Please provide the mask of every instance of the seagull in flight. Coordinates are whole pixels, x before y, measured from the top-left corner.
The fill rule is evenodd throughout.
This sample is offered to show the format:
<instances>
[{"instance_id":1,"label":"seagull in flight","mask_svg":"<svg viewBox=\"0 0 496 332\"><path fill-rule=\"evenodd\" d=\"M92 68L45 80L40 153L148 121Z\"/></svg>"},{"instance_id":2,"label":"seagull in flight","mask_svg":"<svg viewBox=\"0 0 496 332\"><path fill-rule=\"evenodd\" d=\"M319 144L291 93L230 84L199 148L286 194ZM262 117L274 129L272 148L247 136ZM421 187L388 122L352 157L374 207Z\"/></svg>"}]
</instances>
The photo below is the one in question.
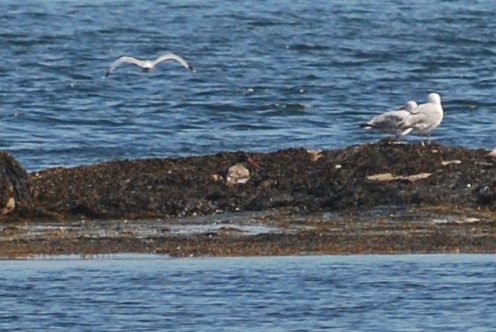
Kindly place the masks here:
<instances>
[{"instance_id":1,"label":"seagull in flight","mask_svg":"<svg viewBox=\"0 0 496 332\"><path fill-rule=\"evenodd\" d=\"M174 60L178 62L190 71L194 71L193 67L188 64L183 58L173 53L167 53L160 56L154 60L140 60L130 56L123 56L118 59L111 64L105 75L107 78L120 64L127 63L135 65L139 67L144 71L149 72L158 64L164 61L170 60Z\"/></svg>"}]
</instances>

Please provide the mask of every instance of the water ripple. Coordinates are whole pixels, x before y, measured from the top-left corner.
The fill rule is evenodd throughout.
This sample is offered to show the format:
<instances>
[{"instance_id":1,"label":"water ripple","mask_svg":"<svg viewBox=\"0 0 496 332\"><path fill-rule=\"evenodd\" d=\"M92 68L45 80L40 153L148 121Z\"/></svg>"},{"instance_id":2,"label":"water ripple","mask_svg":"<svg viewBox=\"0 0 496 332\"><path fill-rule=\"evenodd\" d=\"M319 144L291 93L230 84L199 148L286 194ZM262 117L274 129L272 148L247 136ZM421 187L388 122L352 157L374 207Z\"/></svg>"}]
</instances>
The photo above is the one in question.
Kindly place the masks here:
<instances>
[{"instance_id":1,"label":"water ripple","mask_svg":"<svg viewBox=\"0 0 496 332\"><path fill-rule=\"evenodd\" d=\"M160 330L165 329L178 331L259 330L307 330L326 331L335 329L368 331L403 330L438 330L442 331L491 330L494 324L495 291L494 287L495 265L492 255L395 255L231 258L174 259L151 255L127 255L85 260L75 257L4 262L0 276L0 294L5 308L0 315L0 329L9 330L47 329L52 330Z\"/></svg>"},{"instance_id":2,"label":"water ripple","mask_svg":"<svg viewBox=\"0 0 496 332\"><path fill-rule=\"evenodd\" d=\"M356 129L355 124L412 99L423 101L429 91L438 91L443 98L447 115L434 137L443 144L494 148L494 91L496 81L492 69L496 45L492 5L487 1L479 1L468 7L460 0L431 3L402 1L386 2L380 6L371 6L365 1L296 2L291 6L276 0L260 3L250 2L245 6L228 6L217 0L206 3L186 3L175 0L166 4L155 0L140 4L130 0L113 0L98 5L90 0L74 2L52 1L41 6L33 0L22 2L7 0L1 6L0 21L5 28L1 33L0 46L2 53L0 92L0 147L11 152L30 170L59 165L87 164L99 160L213 153L223 150L269 151L296 146L332 148L372 141L380 137ZM131 66L119 68L108 80L103 77L110 63L121 55L129 54L144 58L152 58L166 51L174 51L192 63L198 71L191 73L174 63L163 63L148 75Z\"/></svg>"}]
</instances>

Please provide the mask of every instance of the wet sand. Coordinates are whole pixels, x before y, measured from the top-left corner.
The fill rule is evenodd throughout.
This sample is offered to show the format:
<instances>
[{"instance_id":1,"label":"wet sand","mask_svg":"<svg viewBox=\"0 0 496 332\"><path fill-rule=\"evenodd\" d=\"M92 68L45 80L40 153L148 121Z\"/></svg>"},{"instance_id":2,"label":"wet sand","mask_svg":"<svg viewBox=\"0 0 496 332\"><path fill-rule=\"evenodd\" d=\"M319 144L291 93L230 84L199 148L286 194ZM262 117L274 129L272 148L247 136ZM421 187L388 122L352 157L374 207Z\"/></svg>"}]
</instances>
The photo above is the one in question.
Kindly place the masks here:
<instances>
[{"instance_id":1,"label":"wet sand","mask_svg":"<svg viewBox=\"0 0 496 332\"><path fill-rule=\"evenodd\" d=\"M110 253L160 253L175 256L220 255L270 255L378 253L496 252L496 159L487 155L489 151L482 149L475 150L431 144L393 144L385 140L380 142L318 152L304 149L290 149L267 153L248 153L262 166L258 168L248 166L251 176L247 183L228 186L225 181L228 169L242 159L243 152L179 158L124 160L71 168L57 168L27 173L18 162L4 152L0 157L0 257L17 258L35 255L78 254L84 257Z\"/></svg>"}]
</instances>

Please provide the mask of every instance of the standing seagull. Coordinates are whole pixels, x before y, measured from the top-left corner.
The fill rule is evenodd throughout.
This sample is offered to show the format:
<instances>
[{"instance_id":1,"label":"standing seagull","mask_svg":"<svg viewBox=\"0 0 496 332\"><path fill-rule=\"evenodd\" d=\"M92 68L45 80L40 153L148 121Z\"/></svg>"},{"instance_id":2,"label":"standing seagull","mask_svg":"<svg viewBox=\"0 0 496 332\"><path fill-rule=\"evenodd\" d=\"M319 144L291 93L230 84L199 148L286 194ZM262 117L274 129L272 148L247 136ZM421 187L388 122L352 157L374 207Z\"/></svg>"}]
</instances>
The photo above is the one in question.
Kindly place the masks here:
<instances>
[{"instance_id":1,"label":"standing seagull","mask_svg":"<svg viewBox=\"0 0 496 332\"><path fill-rule=\"evenodd\" d=\"M401 135L405 135L409 133L413 128L402 129L398 128L399 124L403 122L406 118L410 116L412 111L417 107L417 103L414 101L409 101L406 105L402 107L395 110L386 112L377 116L373 118L369 121L365 123L358 125L365 129L373 129L381 131L386 133L395 135L395 139L398 140Z\"/></svg>"},{"instance_id":2,"label":"standing seagull","mask_svg":"<svg viewBox=\"0 0 496 332\"><path fill-rule=\"evenodd\" d=\"M142 68L146 72L151 71L154 67L156 65L164 61L170 60L174 60L178 62L186 68L190 70L190 71L194 71L193 67L188 64L183 58L172 53L167 53L160 56L153 61L147 60L140 60L133 57L127 56L123 56L113 62L107 71L104 77L108 77L117 67L123 63L127 63L135 65Z\"/></svg>"},{"instance_id":3,"label":"standing seagull","mask_svg":"<svg viewBox=\"0 0 496 332\"><path fill-rule=\"evenodd\" d=\"M398 125L396 128L406 130L411 129L414 133L422 135L428 135L430 142L430 136L432 131L439 126L443 119L443 108L442 108L440 95L436 93L430 93L427 98L427 103L418 105L405 120Z\"/></svg>"}]
</instances>

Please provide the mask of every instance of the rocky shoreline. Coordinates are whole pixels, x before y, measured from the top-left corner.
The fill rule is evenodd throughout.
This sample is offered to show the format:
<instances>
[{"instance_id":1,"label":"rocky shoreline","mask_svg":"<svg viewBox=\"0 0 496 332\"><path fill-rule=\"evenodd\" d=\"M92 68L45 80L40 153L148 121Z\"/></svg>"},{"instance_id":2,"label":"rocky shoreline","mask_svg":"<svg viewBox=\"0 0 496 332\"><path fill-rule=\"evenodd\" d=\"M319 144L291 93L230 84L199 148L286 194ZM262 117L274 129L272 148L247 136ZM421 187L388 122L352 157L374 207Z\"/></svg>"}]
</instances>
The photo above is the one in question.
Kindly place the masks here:
<instances>
[{"instance_id":1,"label":"rocky shoreline","mask_svg":"<svg viewBox=\"0 0 496 332\"><path fill-rule=\"evenodd\" d=\"M238 152L180 158L121 160L70 168L56 168L27 173L18 162L6 153L0 153L0 256L9 258L43 254L75 254L90 255L121 252L157 252L177 256L200 255L263 255L321 253L496 252L496 158L490 157L487 150L444 146L433 143L426 146L419 144L396 144L385 140L377 143L352 146L342 149L319 151L289 149L268 153L248 153L261 167L250 169L250 179L244 184L226 185L226 178L229 168L237 163L245 153ZM199 232L174 232L171 225L221 225ZM264 226L265 231L251 232L245 228Z\"/></svg>"}]
</instances>

